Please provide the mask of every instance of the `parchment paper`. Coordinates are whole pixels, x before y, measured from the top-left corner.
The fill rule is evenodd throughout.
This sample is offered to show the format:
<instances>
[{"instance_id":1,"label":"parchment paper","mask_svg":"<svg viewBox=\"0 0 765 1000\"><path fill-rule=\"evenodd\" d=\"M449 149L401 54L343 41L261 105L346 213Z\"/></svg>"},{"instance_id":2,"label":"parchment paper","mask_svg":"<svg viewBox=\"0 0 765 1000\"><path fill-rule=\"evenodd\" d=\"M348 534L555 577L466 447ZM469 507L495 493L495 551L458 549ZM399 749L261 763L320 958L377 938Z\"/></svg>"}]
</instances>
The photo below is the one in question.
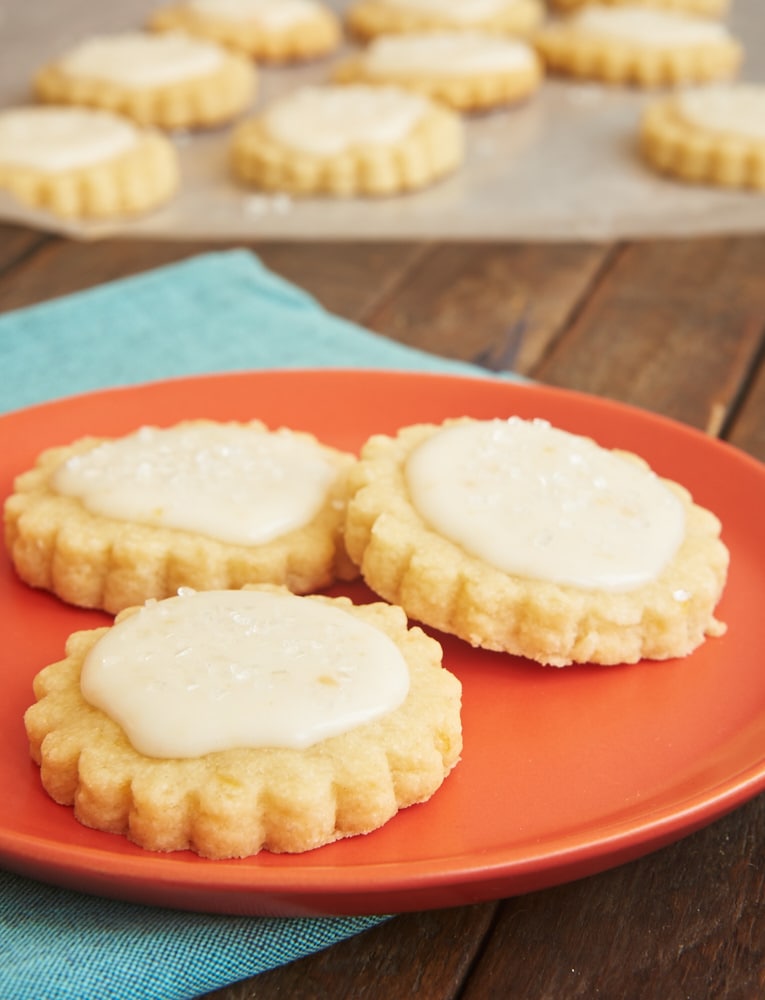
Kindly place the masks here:
<instances>
[{"instance_id":1,"label":"parchment paper","mask_svg":"<svg viewBox=\"0 0 765 1000\"><path fill-rule=\"evenodd\" d=\"M688 186L653 174L636 156L635 137L641 108L658 93L548 77L540 93L524 105L467 118L468 155L460 172L425 191L382 200L342 199L293 199L242 188L229 175L226 163L231 128L173 136L181 158L182 189L169 205L139 220L104 224L69 224L19 206L8 194L0 194L0 218L84 238L114 235L166 238L220 238L224 239L325 238L587 240L764 232L765 228L765 193L719 190L704 186ZM146 0L123 0L118 5L91 0L0 0L0 106L30 103L29 81L38 67L90 34L138 28L157 4ZM740 79L765 83L765 0L735 0L727 23L746 48ZM333 58L297 68L261 68L259 92L253 110L290 88L327 79ZM343 12L348 0L333 0L334 9Z\"/></svg>"}]
</instances>

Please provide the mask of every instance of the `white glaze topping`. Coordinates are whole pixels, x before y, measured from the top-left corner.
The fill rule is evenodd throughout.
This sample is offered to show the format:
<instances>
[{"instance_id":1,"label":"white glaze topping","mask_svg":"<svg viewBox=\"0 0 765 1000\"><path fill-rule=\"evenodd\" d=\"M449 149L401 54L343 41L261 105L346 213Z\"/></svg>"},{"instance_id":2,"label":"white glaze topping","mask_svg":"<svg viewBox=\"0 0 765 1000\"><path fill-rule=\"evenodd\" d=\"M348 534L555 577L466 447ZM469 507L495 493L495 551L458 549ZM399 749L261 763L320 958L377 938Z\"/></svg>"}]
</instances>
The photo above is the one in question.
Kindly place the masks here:
<instances>
[{"instance_id":1,"label":"white glaze topping","mask_svg":"<svg viewBox=\"0 0 765 1000\"><path fill-rule=\"evenodd\" d=\"M685 518L681 501L655 474L585 438L551 427L546 421L505 420L479 421L444 427L412 452L405 471L413 504L432 528L488 563L511 574L584 588L617 591L631 590L656 578L674 555L683 538Z\"/></svg>"},{"instance_id":2,"label":"white glaze topping","mask_svg":"<svg viewBox=\"0 0 765 1000\"><path fill-rule=\"evenodd\" d=\"M578 33L654 48L672 48L680 46L717 43L730 37L723 23L683 13L640 7L600 7L594 6L585 8L570 19L570 23Z\"/></svg>"},{"instance_id":3,"label":"white glaze topping","mask_svg":"<svg viewBox=\"0 0 765 1000\"><path fill-rule=\"evenodd\" d=\"M277 30L285 29L315 16L320 6L312 0L189 0L189 5L192 10L206 17L237 22L252 21L268 29Z\"/></svg>"},{"instance_id":4,"label":"white glaze topping","mask_svg":"<svg viewBox=\"0 0 765 1000\"><path fill-rule=\"evenodd\" d=\"M179 596L145 604L137 613L120 621L101 638L86 657L80 680L83 696L119 724L136 750L152 757L197 757L215 751L240 748L279 747L301 749L379 717L397 708L409 692L409 669L397 646L385 633L339 608L292 594L246 591L182 592Z\"/></svg>"},{"instance_id":5,"label":"white glaze topping","mask_svg":"<svg viewBox=\"0 0 765 1000\"><path fill-rule=\"evenodd\" d=\"M371 43L364 56L365 65L370 72L383 74L399 72L434 75L475 74L523 70L534 63L533 50L524 42L492 35L466 31L394 36L380 36Z\"/></svg>"},{"instance_id":6,"label":"white glaze topping","mask_svg":"<svg viewBox=\"0 0 765 1000\"><path fill-rule=\"evenodd\" d=\"M192 424L163 429L146 427L126 437L106 442L65 462L53 475L52 487L61 494L79 497L88 511L111 518L191 531L232 544L263 544L311 521L325 501L327 490L337 472L316 443L285 430L269 432L244 424Z\"/></svg>"},{"instance_id":7,"label":"white glaze topping","mask_svg":"<svg viewBox=\"0 0 765 1000\"><path fill-rule=\"evenodd\" d=\"M317 155L335 155L357 145L389 145L404 139L420 120L428 107L428 101L419 95L394 88L358 85L342 86L305 86L274 103L265 115L265 125L274 138L292 148Z\"/></svg>"},{"instance_id":8,"label":"white glaze topping","mask_svg":"<svg viewBox=\"0 0 765 1000\"><path fill-rule=\"evenodd\" d=\"M683 117L689 122L706 129L733 134L760 141L765 140L765 86L740 84L733 86L716 86L684 92L678 96L678 106Z\"/></svg>"},{"instance_id":9,"label":"white glaze topping","mask_svg":"<svg viewBox=\"0 0 765 1000\"><path fill-rule=\"evenodd\" d=\"M518 0L384 0L390 6L410 9L438 17L446 22L461 25L476 24L494 16L504 9L515 4Z\"/></svg>"},{"instance_id":10,"label":"white glaze topping","mask_svg":"<svg viewBox=\"0 0 765 1000\"><path fill-rule=\"evenodd\" d=\"M74 107L26 107L0 111L0 162L52 173L82 168L109 161L135 147L138 139L138 131L130 122L108 112Z\"/></svg>"},{"instance_id":11,"label":"white glaze topping","mask_svg":"<svg viewBox=\"0 0 765 1000\"><path fill-rule=\"evenodd\" d=\"M218 45L188 37L178 33L156 33L127 32L115 35L94 37L78 45L61 59L59 64L66 74L106 81L132 89L164 86L207 75L219 69L224 52Z\"/></svg>"}]
</instances>

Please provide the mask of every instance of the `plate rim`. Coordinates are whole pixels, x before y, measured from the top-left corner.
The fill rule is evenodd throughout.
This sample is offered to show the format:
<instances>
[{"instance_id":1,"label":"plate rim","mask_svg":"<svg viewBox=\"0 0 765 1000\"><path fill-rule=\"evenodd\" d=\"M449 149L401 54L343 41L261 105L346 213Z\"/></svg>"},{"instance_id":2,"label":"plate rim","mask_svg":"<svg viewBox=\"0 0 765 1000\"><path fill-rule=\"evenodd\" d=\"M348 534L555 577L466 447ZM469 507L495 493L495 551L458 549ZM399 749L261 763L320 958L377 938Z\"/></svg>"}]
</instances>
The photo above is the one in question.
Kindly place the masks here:
<instances>
[{"instance_id":1,"label":"plate rim","mask_svg":"<svg viewBox=\"0 0 765 1000\"><path fill-rule=\"evenodd\" d=\"M576 400L578 404L605 413L614 410L689 437L749 469L765 481L765 465L741 449L668 416L613 399L575 390L491 375L371 368L313 368L305 367L194 374L73 394L0 414L0 427L29 419L36 413L50 413L114 396L157 392L171 384L224 384L232 379L245 382L261 379L346 379L361 376L416 383L430 380L453 383L494 383L510 393L528 391L549 400ZM597 862L623 853L625 861L683 836L742 805L765 788L765 753L762 758L696 795L668 814L651 809L637 822L604 823L601 835L582 844L577 836L572 846L535 852L522 860L502 861L496 848L481 866L459 865L463 885L495 875L501 879L509 872L522 877L531 869L550 873L553 885L568 878L558 878L556 873L578 864L586 875L603 868ZM380 864L340 867L329 865L299 870L308 886L277 887L279 868L248 869L261 875L264 885L240 887L243 893L279 892L283 896L312 894L319 887L327 871L340 872L339 882L352 881L358 886L360 871L376 872ZM0 858L11 865L29 860L11 841L0 811ZM419 877L405 876L406 884L420 883L414 890L414 903L419 908L423 884L442 880L443 874L418 861ZM126 856L81 846L76 850L86 855L125 860ZM136 855L142 865L150 856L149 868L168 860L168 856ZM223 871L234 871L235 862L212 862ZM376 878L364 883L373 892L385 885ZM50 849L50 838L39 838L40 847ZM168 867L168 882L174 881ZM443 867L437 860L430 866ZM366 908L357 912L378 912Z\"/></svg>"}]
</instances>

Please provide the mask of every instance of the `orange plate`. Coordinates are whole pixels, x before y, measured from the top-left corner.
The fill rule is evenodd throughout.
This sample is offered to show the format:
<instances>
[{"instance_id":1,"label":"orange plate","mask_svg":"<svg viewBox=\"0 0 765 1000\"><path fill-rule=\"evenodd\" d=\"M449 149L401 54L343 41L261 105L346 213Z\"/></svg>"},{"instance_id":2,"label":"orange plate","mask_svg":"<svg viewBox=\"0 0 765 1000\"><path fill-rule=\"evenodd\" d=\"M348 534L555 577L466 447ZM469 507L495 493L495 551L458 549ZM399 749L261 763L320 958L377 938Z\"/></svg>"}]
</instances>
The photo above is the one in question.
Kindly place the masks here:
<instances>
[{"instance_id":1,"label":"orange plate","mask_svg":"<svg viewBox=\"0 0 765 1000\"><path fill-rule=\"evenodd\" d=\"M733 562L720 613L730 630L683 660L612 667L545 668L513 657L480 651L444 636L445 663L464 683L464 752L462 761L429 803L403 811L381 830L296 856L262 854L246 860L209 862L185 851L166 856L143 851L121 837L88 830L44 794L27 750L21 715L32 699L30 680L43 665L60 658L69 632L103 623L107 616L75 609L17 582L6 556L0 566L4 677L0 716L5 745L0 760L0 861L12 870L80 890L153 904L232 914L333 914L378 913L455 905L516 894L587 875L648 852L705 825L765 788L765 629L762 612L765 587L765 467L736 450L673 422L605 400L498 380L368 371L277 371L194 378L95 393L0 417L2 490L10 492L13 475L30 466L39 450L87 434L121 434L146 423L167 424L183 418L261 419L310 431L334 445L354 451L371 432L392 432L401 425L453 416L547 418L557 426L641 453L658 472L681 482L722 519ZM356 584L345 591L362 602L372 595Z\"/></svg>"}]
</instances>

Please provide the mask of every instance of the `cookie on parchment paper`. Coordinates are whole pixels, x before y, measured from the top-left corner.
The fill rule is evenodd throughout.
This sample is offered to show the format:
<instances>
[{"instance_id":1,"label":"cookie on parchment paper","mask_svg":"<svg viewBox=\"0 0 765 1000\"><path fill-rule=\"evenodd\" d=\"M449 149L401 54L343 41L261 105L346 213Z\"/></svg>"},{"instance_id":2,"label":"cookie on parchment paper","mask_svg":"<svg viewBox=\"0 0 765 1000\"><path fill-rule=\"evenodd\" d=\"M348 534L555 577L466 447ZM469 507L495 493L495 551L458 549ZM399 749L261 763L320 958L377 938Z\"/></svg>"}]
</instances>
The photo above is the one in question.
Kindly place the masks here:
<instances>
[{"instance_id":1,"label":"cookie on parchment paper","mask_svg":"<svg viewBox=\"0 0 765 1000\"><path fill-rule=\"evenodd\" d=\"M238 180L263 190L298 195L328 195L342 197L395 195L428 186L458 169L464 158L464 129L458 113L422 95L399 88L355 84L302 87L273 102L257 115L237 126L231 142L231 167Z\"/></svg>"},{"instance_id":2,"label":"cookie on parchment paper","mask_svg":"<svg viewBox=\"0 0 765 1000\"><path fill-rule=\"evenodd\" d=\"M175 149L165 136L152 129L138 127L129 120L106 111L85 108L29 106L0 110L0 187L31 208L44 210L66 219L100 219L141 214L155 209L173 196L179 185L178 159Z\"/></svg>"},{"instance_id":3,"label":"cookie on parchment paper","mask_svg":"<svg viewBox=\"0 0 765 1000\"><path fill-rule=\"evenodd\" d=\"M194 129L224 124L235 118L248 108L256 92L257 82L256 72L251 60L214 43L179 33L125 32L86 39L38 70L32 84L39 100L53 104L71 104L100 108L122 114L141 124L167 129Z\"/></svg>"},{"instance_id":4,"label":"cookie on parchment paper","mask_svg":"<svg viewBox=\"0 0 765 1000\"><path fill-rule=\"evenodd\" d=\"M543 79L542 64L534 48L523 40L474 31L441 32L381 36L371 41L367 48L340 62L333 70L333 79L338 82L393 85L424 94L462 112L480 111L525 100L537 91Z\"/></svg>"}]
</instances>

